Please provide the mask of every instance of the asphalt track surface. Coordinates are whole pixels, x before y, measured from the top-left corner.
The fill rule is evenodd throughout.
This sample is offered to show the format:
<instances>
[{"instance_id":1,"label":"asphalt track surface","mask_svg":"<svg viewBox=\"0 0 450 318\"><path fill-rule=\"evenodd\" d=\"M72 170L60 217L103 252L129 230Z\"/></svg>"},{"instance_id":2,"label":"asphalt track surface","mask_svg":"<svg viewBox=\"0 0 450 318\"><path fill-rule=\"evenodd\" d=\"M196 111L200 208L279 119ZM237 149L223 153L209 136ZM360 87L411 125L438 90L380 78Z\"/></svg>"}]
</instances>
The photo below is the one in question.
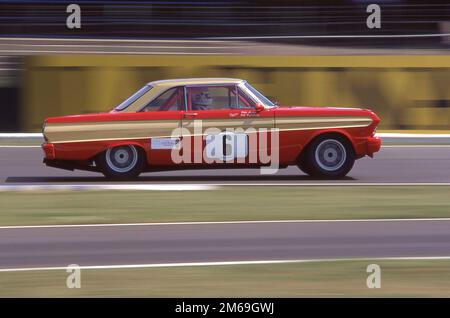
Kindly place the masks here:
<instances>
[{"instance_id":1,"label":"asphalt track surface","mask_svg":"<svg viewBox=\"0 0 450 318\"><path fill-rule=\"evenodd\" d=\"M238 223L206 224L173 224L118 226L0 228L0 269L47 267L58 267L76 264L83 266L205 262L254 261L305 259L404 257L423 257L450 256L450 220L409 220L385 221L374 221ZM347 179L334 182L353 184L362 183L450 183L450 147L423 147L384 147L375 159L365 158L358 161ZM0 150L0 182L4 185L77 184L104 184L105 180L98 174L78 171L72 172L46 167L42 164L42 152L40 148L2 148ZM327 182L311 179L293 167L281 171L275 176L261 176L258 170L214 170L147 173L133 183L153 184L232 183L244 184L248 182L255 183L305 184Z\"/></svg>"},{"instance_id":2,"label":"asphalt track surface","mask_svg":"<svg viewBox=\"0 0 450 318\"><path fill-rule=\"evenodd\" d=\"M450 220L425 221L331 222L250 223L143 225L104 227L28 228L0 228L0 268L18 268L59 267L75 264L83 266L154 264L203 262L277 260L336 258L421 257L450 256Z\"/></svg>"},{"instance_id":3,"label":"asphalt track surface","mask_svg":"<svg viewBox=\"0 0 450 318\"><path fill-rule=\"evenodd\" d=\"M348 184L371 183L450 183L450 146L409 146L407 147L383 147L380 152L376 154L374 159L367 157L356 161L355 166L345 179L339 180L318 180L305 175L295 166L282 169L275 175L261 175L259 169L190 170L148 173L142 174L136 181L126 182L137 184L247 184L312 184L331 183ZM99 184L112 183L105 180L101 174L91 172L62 170L45 166L42 162L43 154L41 148L8 148L0 147L0 184L7 185L78 184Z\"/></svg>"}]
</instances>

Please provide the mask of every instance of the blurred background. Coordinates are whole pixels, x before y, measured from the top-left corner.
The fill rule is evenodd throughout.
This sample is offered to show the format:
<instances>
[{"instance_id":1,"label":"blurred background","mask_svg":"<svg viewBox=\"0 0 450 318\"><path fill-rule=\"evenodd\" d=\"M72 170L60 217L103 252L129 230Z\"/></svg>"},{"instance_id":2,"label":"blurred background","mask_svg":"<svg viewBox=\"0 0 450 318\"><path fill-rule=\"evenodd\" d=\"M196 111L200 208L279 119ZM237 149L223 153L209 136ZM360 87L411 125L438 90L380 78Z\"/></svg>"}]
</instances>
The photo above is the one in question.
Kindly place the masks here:
<instances>
[{"instance_id":1,"label":"blurred background","mask_svg":"<svg viewBox=\"0 0 450 318\"><path fill-rule=\"evenodd\" d=\"M232 1L72 1L0 1L0 99L1 103L0 132L31 132L40 131L44 117L105 111L111 109L147 82L162 79L186 77L234 77L246 79L269 97L283 105L361 107L374 109L382 119L380 130L450 130L450 124L450 5L449 1L365 0L327 1ZM81 28L69 29L66 25L67 7L72 2L81 7ZM368 17L367 6L374 1L381 9L381 28L368 29L366 22Z\"/></svg>"}]
</instances>

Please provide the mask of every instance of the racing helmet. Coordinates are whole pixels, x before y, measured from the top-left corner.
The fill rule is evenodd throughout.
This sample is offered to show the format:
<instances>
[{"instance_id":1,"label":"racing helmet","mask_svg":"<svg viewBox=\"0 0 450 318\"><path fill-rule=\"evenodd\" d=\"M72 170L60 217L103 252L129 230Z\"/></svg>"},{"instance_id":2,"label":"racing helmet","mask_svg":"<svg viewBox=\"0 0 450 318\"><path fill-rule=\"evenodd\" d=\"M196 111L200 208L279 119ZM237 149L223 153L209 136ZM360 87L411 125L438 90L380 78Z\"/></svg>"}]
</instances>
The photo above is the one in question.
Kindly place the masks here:
<instances>
[{"instance_id":1,"label":"racing helmet","mask_svg":"<svg viewBox=\"0 0 450 318\"><path fill-rule=\"evenodd\" d=\"M192 88L192 103L193 109L206 109L207 107L212 105L213 100L207 87L200 87L196 88Z\"/></svg>"}]
</instances>

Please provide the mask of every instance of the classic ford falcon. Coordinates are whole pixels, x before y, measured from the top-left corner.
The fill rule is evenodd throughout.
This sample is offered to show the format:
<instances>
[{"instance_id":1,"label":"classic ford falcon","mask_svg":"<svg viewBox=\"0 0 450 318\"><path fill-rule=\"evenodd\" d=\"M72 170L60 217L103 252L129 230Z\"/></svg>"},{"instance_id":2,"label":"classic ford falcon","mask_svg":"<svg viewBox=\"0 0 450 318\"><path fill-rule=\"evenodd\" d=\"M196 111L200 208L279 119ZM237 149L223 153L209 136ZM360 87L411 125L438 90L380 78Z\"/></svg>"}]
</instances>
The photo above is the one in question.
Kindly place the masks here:
<instances>
[{"instance_id":1,"label":"classic ford falcon","mask_svg":"<svg viewBox=\"0 0 450 318\"><path fill-rule=\"evenodd\" d=\"M46 118L43 127L45 142L42 146L45 153L44 163L49 166L72 170L77 169L101 172L108 178L125 179L137 177L141 172L184 169L253 168L284 168L290 165L297 165L303 172L314 177L329 178L341 178L351 170L356 159L372 155L380 149L381 139L375 136L375 131L380 119L374 112L364 109L317 107L282 107L275 104L244 80L225 78L198 78L155 81L149 83L109 112L104 113Z\"/></svg>"}]
</instances>

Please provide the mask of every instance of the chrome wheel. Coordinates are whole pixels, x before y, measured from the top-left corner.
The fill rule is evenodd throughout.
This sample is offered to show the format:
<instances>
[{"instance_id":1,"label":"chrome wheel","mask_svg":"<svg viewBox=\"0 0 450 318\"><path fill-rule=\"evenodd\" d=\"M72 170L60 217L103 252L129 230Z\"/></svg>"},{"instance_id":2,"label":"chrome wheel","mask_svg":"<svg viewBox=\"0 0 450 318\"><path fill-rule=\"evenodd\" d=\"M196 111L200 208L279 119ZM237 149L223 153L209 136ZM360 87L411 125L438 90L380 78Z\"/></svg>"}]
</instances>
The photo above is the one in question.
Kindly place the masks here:
<instances>
[{"instance_id":1,"label":"chrome wheel","mask_svg":"<svg viewBox=\"0 0 450 318\"><path fill-rule=\"evenodd\" d=\"M344 164L347 156L346 149L342 143L335 139L325 139L316 147L315 154L315 160L318 166L322 169L328 171L335 171L341 168Z\"/></svg>"},{"instance_id":2,"label":"chrome wheel","mask_svg":"<svg viewBox=\"0 0 450 318\"><path fill-rule=\"evenodd\" d=\"M106 162L109 168L114 171L118 173L124 173L128 172L133 169L136 165L138 161L138 153L137 149L133 146L120 146L106 150Z\"/></svg>"}]
</instances>

